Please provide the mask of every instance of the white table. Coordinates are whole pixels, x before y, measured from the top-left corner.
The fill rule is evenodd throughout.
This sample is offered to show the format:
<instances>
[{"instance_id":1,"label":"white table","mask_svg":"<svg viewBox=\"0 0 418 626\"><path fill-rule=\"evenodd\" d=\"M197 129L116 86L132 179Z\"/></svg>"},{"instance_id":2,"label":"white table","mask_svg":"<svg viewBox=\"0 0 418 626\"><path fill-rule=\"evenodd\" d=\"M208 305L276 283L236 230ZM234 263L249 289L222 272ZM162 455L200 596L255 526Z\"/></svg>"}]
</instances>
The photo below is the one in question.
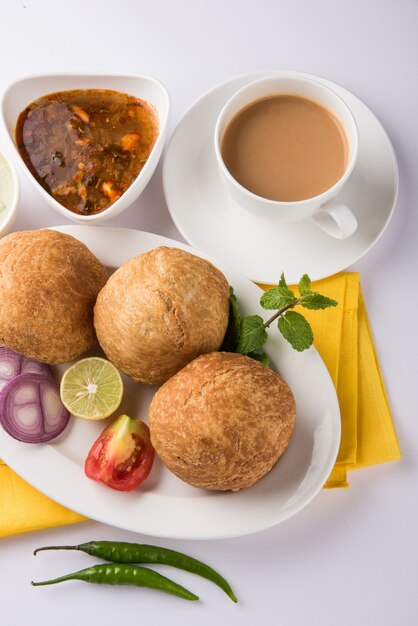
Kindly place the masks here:
<instances>
[{"instance_id":1,"label":"white table","mask_svg":"<svg viewBox=\"0 0 418 626\"><path fill-rule=\"evenodd\" d=\"M89 558L67 552L32 557L32 549L38 545L82 542L93 538L148 540L94 522L7 539L0 543L0 622L6 626L57 624L61 626L95 623L105 626L117 624L251 625L255 622L299 626L416 624L418 615L416 575L418 511L416 446L418 437L415 361L417 352L418 124L418 85L416 76L418 5L415 0L352 0L343 3L332 0L210 0L118 0L74 0L70 1L2 0L0 7L0 88L24 74L60 71L144 72L163 80L172 95L171 131L192 102L207 89L232 76L262 69L298 69L328 77L352 90L374 110L392 137L400 167L400 194L394 218L383 238L355 268L361 272L363 287L403 453L403 462L374 467L350 475L350 490L323 491L308 508L283 525L246 538L210 542L158 541L162 545L185 551L213 564L231 580L241 602L236 607L213 585L182 572L174 576L205 599L200 603L189 603L151 591L90 586L76 583L42 589L32 589L28 582L84 567ZM159 168L141 199L125 213L107 224L127 226L179 238L165 205ZM20 175L23 188L16 230L60 224L64 220L45 205ZM7 147L3 136L0 145Z\"/></svg>"}]
</instances>

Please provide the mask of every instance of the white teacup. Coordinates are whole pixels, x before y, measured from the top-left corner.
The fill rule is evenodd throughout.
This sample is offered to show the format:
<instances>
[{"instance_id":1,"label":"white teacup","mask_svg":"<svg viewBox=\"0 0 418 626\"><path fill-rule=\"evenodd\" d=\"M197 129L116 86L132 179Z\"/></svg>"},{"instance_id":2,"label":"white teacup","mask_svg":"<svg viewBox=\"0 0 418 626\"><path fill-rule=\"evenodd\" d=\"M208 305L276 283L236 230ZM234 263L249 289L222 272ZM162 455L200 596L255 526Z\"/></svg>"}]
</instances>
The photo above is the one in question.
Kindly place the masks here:
<instances>
[{"instance_id":1,"label":"white teacup","mask_svg":"<svg viewBox=\"0 0 418 626\"><path fill-rule=\"evenodd\" d=\"M284 223L303 220L310 218L326 233L338 239L345 239L354 233L357 228L357 220L347 205L339 201L337 197L346 183L355 165L358 149L358 133L356 123L349 107L337 93L320 82L309 78L283 73L273 77L260 79L247 85L235 93L226 103L218 116L214 135L215 153L221 177L229 194L242 208L252 212L258 216ZM234 116L242 109L253 102L265 97L279 94L294 95L309 99L321 105L337 118L345 131L349 149L347 165L342 177L331 187L319 195L304 200L288 202L272 200L256 195L244 187L231 175L222 158L220 147L224 131Z\"/></svg>"}]
</instances>

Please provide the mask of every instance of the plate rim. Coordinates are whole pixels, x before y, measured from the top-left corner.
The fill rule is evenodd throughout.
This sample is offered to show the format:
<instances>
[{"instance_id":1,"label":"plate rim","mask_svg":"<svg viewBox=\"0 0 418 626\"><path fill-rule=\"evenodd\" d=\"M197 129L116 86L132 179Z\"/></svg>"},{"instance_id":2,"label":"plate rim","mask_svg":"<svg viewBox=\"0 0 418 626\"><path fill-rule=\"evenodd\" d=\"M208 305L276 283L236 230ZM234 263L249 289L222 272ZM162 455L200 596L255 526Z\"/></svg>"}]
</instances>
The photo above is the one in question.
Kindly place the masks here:
<instances>
[{"instance_id":1,"label":"plate rim","mask_svg":"<svg viewBox=\"0 0 418 626\"><path fill-rule=\"evenodd\" d=\"M288 73L322 81L332 87L336 87L349 93L354 97L374 116L387 143L393 166L394 183L392 204L385 221L375 239L347 265L341 265L330 273L319 273L314 275L312 280L321 280L344 270L353 265L370 252L386 231L394 213L397 202L399 190L399 169L395 149L387 132L377 115L355 94L339 83L322 76L296 70L263 70L256 72L244 73L228 79L208 89L189 106L177 124L166 145L163 157L162 172L162 180L164 196L169 213L177 229L188 244L196 249L200 249L200 245L187 231L187 225L178 221L177 214L170 206L167 181L168 159L171 147L185 120L200 104L214 92L223 88L236 81L250 81L265 77ZM270 284L262 277L253 276L250 280L265 284Z\"/></svg>"},{"instance_id":2,"label":"plate rim","mask_svg":"<svg viewBox=\"0 0 418 626\"><path fill-rule=\"evenodd\" d=\"M130 532L167 539L192 540L216 540L247 536L276 526L293 516L310 504L315 497L321 492L323 485L335 464L340 444L341 434L341 418L337 394L329 372L322 358L314 346L310 348L322 365L322 371L326 381L333 391L332 397L334 405L330 409L333 438L330 442L330 447L327 458L317 479L318 483L309 495L302 500L298 506L289 508L289 511L278 520L267 524L258 525L248 530L229 530L210 534L198 531L191 536L189 529L185 532L171 531L153 533L147 529L138 528L129 523L116 523L101 514L100 507L94 515L79 507L60 494L56 494L54 486L40 486L37 475L25 471L21 475L19 467L15 463L13 458L9 460L1 453L6 464L26 481L45 495L63 506L92 520ZM49 228L75 236L76 231L85 230L91 231L98 230L133 232L161 240L168 245L177 246L202 256L215 263L218 262L210 255L195 249L189 245L164 236L135 229L120 227L73 225L63 225ZM253 284L256 289L263 291L249 279L234 268L230 268L232 274L240 274L241 278ZM228 269L228 265L222 262L220 264L223 268ZM164 498L161 494L153 494ZM182 497L176 496L177 501Z\"/></svg>"}]
</instances>

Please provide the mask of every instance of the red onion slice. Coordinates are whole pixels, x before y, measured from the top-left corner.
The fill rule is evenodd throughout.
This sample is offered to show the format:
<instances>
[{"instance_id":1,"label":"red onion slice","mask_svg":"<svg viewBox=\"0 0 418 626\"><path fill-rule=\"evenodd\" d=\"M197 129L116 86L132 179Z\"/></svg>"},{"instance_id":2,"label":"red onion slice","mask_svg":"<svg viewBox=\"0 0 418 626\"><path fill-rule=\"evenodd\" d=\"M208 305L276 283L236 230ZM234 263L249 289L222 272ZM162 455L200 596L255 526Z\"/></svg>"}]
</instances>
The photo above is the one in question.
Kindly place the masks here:
<instances>
[{"instance_id":1,"label":"red onion slice","mask_svg":"<svg viewBox=\"0 0 418 626\"><path fill-rule=\"evenodd\" d=\"M28 443L40 443L49 441L57 436L64 430L68 423L70 415L61 402L60 396L59 385L45 374L27 373L19 375L9 382L2 390L0 394L0 422L8 434L20 441Z\"/></svg>"},{"instance_id":2,"label":"red onion slice","mask_svg":"<svg viewBox=\"0 0 418 626\"><path fill-rule=\"evenodd\" d=\"M11 350L3 346L0 346L0 392L7 383L15 377L22 373L37 373L52 377L51 370L48 364L38 362L18 354Z\"/></svg>"}]
</instances>

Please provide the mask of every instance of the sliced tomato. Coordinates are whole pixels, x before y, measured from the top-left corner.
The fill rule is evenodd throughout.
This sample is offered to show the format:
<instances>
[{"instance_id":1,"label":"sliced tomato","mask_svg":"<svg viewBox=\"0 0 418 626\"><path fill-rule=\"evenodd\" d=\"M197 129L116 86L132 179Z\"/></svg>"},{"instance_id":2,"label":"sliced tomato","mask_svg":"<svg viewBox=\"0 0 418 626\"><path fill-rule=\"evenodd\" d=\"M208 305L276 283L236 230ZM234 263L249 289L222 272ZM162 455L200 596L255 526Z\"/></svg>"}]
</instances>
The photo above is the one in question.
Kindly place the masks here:
<instances>
[{"instance_id":1,"label":"sliced tomato","mask_svg":"<svg viewBox=\"0 0 418 626\"><path fill-rule=\"evenodd\" d=\"M92 446L85 462L85 472L88 477L94 480L99 481L114 489L121 491L131 491L139 486L148 476L151 470L155 453L150 441L150 433L148 427L144 422L133 419L126 415L121 415L106 428Z\"/></svg>"}]
</instances>

